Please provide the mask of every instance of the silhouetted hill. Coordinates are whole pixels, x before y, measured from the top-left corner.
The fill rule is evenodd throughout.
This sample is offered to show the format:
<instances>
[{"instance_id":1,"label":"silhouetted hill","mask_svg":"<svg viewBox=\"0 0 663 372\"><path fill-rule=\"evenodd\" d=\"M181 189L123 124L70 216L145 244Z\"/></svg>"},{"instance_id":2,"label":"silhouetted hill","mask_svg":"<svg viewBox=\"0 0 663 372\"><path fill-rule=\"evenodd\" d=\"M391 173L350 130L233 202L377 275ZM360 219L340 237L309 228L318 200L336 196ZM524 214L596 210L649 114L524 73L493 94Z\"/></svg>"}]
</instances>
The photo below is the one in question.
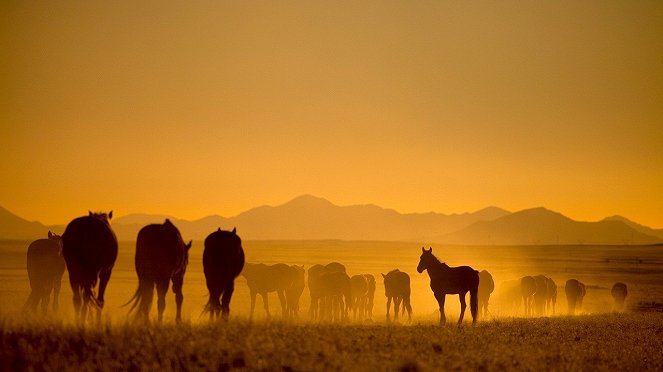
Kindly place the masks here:
<instances>
[{"instance_id":1,"label":"silhouetted hill","mask_svg":"<svg viewBox=\"0 0 663 372\"><path fill-rule=\"evenodd\" d=\"M622 216L616 215L615 216L611 216L604 219L604 221L620 221L624 223L637 231L647 235L655 236L661 238L663 241L663 229L655 229L639 224Z\"/></svg>"},{"instance_id":2,"label":"silhouetted hill","mask_svg":"<svg viewBox=\"0 0 663 372\"><path fill-rule=\"evenodd\" d=\"M472 213L454 214L447 215L433 212L403 214L396 211L371 204L362 205L338 206L325 199L309 195L303 195L281 205L256 207L233 217L225 217L214 215L191 221L165 215L133 214L116 218L111 222L119 240L134 240L142 227L151 223L162 223L167 217L179 228L185 240L201 240L217 228L228 229L236 227L243 239L286 240L318 240L329 239L352 240L414 241L469 245L581 244L650 244L663 242L663 230L655 230L618 216L610 217L598 222L579 222L544 208L533 208L514 213L495 207L488 207ZM54 232L63 233L64 225L47 227L37 222L28 222L0 208L0 239L33 239L45 236L49 228Z\"/></svg>"},{"instance_id":3,"label":"silhouetted hill","mask_svg":"<svg viewBox=\"0 0 663 372\"><path fill-rule=\"evenodd\" d=\"M489 221L480 221L473 224L456 232L437 237L436 242L451 244L474 245L515 245L596 244L649 244L660 243L663 239L637 231L622 221L612 220L605 220L597 222L583 222L575 221L556 212L541 208L534 208L518 212Z\"/></svg>"},{"instance_id":4,"label":"silhouetted hill","mask_svg":"<svg viewBox=\"0 0 663 372\"><path fill-rule=\"evenodd\" d=\"M1 207L0 208L0 238L7 239L35 239L44 237L47 237L49 228L38 222L30 222L15 215L9 211ZM53 231L61 235L62 231Z\"/></svg>"}]
</instances>

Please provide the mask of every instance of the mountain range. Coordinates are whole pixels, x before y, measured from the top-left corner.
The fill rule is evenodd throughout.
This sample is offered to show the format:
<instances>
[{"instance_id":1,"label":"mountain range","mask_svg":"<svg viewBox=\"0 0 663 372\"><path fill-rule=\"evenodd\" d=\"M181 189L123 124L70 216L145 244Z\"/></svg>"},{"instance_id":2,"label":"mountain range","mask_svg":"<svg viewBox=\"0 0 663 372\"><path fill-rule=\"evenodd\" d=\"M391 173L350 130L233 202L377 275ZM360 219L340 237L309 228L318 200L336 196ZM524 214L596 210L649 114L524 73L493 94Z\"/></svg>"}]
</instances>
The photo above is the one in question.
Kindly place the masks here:
<instances>
[{"instance_id":1,"label":"mountain range","mask_svg":"<svg viewBox=\"0 0 663 372\"><path fill-rule=\"evenodd\" d=\"M196 220L186 220L164 215L132 214L114 219L111 224L119 240L134 240L140 228L151 223L162 223L167 217L179 228L185 239L201 240L217 228L230 229L236 226L241 237L246 240L321 240L325 239L356 240L410 241L445 244L472 245L540 245L595 244L657 244L663 242L663 229L653 229L616 215L596 222L575 221L559 213L543 208L528 209L512 213L498 207L488 207L475 212L459 214L423 213L411 213L405 214L371 204L364 205L338 206L325 199L309 195L304 195L278 206L262 206L251 209L233 217L209 216ZM0 207L0 239L33 239L45 236L48 229L60 234L65 230L63 225L48 226L23 219Z\"/></svg>"}]
</instances>

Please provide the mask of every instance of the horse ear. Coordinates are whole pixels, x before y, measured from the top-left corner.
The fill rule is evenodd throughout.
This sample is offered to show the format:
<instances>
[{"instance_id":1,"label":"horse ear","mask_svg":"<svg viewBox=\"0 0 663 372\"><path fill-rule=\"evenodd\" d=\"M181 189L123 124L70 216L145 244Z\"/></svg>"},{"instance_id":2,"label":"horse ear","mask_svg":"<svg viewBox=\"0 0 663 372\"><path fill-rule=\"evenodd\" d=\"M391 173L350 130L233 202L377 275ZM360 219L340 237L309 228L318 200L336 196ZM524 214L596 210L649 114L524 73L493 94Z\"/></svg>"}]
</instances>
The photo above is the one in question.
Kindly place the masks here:
<instances>
[{"instance_id":1,"label":"horse ear","mask_svg":"<svg viewBox=\"0 0 663 372\"><path fill-rule=\"evenodd\" d=\"M113 211L111 210L108 215L108 218L109 220L112 219L113 213Z\"/></svg>"},{"instance_id":2,"label":"horse ear","mask_svg":"<svg viewBox=\"0 0 663 372\"><path fill-rule=\"evenodd\" d=\"M426 250L422 245L422 253L426 252Z\"/></svg>"},{"instance_id":3,"label":"horse ear","mask_svg":"<svg viewBox=\"0 0 663 372\"><path fill-rule=\"evenodd\" d=\"M50 231L48 231L48 238L52 238L54 234Z\"/></svg>"},{"instance_id":4,"label":"horse ear","mask_svg":"<svg viewBox=\"0 0 663 372\"><path fill-rule=\"evenodd\" d=\"M92 216L94 214L90 211L87 212L89 212L89 216Z\"/></svg>"},{"instance_id":5,"label":"horse ear","mask_svg":"<svg viewBox=\"0 0 663 372\"><path fill-rule=\"evenodd\" d=\"M234 227L232 231L232 233L236 235L236 227Z\"/></svg>"},{"instance_id":6,"label":"horse ear","mask_svg":"<svg viewBox=\"0 0 663 372\"><path fill-rule=\"evenodd\" d=\"M429 250L426 252L431 253L432 253L432 247L429 247Z\"/></svg>"},{"instance_id":7,"label":"horse ear","mask_svg":"<svg viewBox=\"0 0 663 372\"><path fill-rule=\"evenodd\" d=\"M386 275L382 273L381 274L383 278L386 278Z\"/></svg>"},{"instance_id":8,"label":"horse ear","mask_svg":"<svg viewBox=\"0 0 663 372\"><path fill-rule=\"evenodd\" d=\"M190 240L188 244L186 246L187 251L191 248L192 244L192 240Z\"/></svg>"},{"instance_id":9,"label":"horse ear","mask_svg":"<svg viewBox=\"0 0 663 372\"><path fill-rule=\"evenodd\" d=\"M217 231L221 231L221 230L220 226Z\"/></svg>"}]
</instances>

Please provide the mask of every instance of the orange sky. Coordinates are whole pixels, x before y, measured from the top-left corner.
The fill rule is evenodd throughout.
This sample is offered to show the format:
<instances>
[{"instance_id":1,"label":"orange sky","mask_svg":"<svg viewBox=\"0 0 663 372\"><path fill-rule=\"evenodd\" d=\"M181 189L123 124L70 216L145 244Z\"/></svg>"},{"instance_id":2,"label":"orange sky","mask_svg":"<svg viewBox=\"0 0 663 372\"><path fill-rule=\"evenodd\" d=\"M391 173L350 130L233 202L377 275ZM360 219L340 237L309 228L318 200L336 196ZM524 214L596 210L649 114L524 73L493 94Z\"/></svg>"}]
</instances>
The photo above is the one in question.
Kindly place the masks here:
<instances>
[{"instance_id":1,"label":"orange sky","mask_svg":"<svg viewBox=\"0 0 663 372\"><path fill-rule=\"evenodd\" d=\"M115 210L117 216L133 212L164 213L192 219L211 214L230 216L259 204L280 204L304 192L321 196L339 204L373 203L405 212L467 212L494 204L512 211L541 205L580 220L596 220L616 213L654 227L663 227L663 37L663 3L659 1L464 2L430 1L292 1L176 2L69 2L65 4L3 2L0 9L0 174L0 205L24 217L48 223L64 223L88 210Z\"/></svg>"}]
</instances>

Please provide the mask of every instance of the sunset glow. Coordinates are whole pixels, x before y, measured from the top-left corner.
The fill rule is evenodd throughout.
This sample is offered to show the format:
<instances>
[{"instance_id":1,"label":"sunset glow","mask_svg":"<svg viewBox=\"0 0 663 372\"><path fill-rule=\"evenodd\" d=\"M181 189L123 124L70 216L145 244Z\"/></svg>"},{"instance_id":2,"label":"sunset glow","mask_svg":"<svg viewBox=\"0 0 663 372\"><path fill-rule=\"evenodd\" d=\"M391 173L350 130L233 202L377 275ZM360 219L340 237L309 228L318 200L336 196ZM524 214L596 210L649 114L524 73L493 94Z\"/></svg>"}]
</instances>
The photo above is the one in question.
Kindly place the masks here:
<instances>
[{"instance_id":1,"label":"sunset glow","mask_svg":"<svg viewBox=\"0 0 663 372\"><path fill-rule=\"evenodd\" d=\"M663 228L663 3L659 2L416 2L276 2L240 1L189 4L70 2L66 4L3 3L0 13L2 75L0 97L0 205L25 218L46 223L64 223L90 210L114 210L118 216L136 212L166 214L192 219L212 214L231 216L261 204L279 205L302 193L322 196L340 205L372 203L403 212L462 213L493 205L513 211L542 205L578 220L598 220L616 213L651 227Z\"/></svg>"}]
</instances>

